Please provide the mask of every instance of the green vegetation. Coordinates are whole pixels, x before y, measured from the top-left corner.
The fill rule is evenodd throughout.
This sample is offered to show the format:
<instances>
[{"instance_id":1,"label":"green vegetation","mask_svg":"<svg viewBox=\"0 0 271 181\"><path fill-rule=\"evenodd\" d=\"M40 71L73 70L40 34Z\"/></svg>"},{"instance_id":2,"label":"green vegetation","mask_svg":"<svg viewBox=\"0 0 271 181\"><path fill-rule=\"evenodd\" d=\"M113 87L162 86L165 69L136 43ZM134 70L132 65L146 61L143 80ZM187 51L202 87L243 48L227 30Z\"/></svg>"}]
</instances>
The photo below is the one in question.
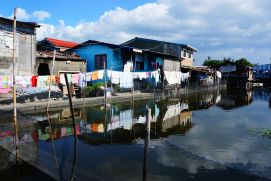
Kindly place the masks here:
<instances>
[{"instance_id":1,"label":"green vegetation","mask_svg":"<svg viewBox=\"0 0 271 181\"><path fill-rule=\"evenodd\" d=\"M91 93L96 92L102 90L101 87L104 86L104 83L100 82L98 83L96 83L88 86L84 88L85 93L86 95L90 95Z\"/></svg>"},{"instance_id":2,"label":"green vegetation","mask_svg":"<svg viewBox=\"0 0 271 181\"><path fill-rule=\"evenodd\" d=\"M229 58L225 58L222 60L218 60L212 59L210 56L206 59L208 60L205 60L203 64L204 66L208 66L209 68L218 69L221 65L234 64L232 65L243 66L253 66L253 64L249 61L247 59L243 58L236 60Z\"/></svg>"},{"instance_id":3,"label":"green vegetation","mask_svg":"<svg viewBox=\"0 0 271 181\"><path fill-rule=\"evenodd\" d=\"M250 128L249 131L256 135L257 135L265 137L271 138L271 129L263 128L259 129L255 128Z\"/></svg>"}]
</instances>

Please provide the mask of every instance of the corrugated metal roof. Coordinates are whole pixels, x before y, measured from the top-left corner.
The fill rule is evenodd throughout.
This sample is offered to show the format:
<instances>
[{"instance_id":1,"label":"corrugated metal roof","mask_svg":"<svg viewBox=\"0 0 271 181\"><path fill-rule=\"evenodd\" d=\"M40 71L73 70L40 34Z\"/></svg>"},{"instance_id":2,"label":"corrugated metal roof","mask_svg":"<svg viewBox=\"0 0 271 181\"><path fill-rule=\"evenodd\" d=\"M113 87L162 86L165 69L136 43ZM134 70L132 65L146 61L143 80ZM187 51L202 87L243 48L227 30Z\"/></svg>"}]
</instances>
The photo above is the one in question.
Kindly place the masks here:
<instances>
[{"instance_id":1,"label":"corrugated metal roof","mask_svg":"<svg viewBox=\"0 0 271 181\"><path fill-rule=\"evenodd\" d=\"M59 59L69 60L82 61L87 61L83 59L78 55L73 53L74 54L70 54L61 52L56 52L56 60ZM52 60L53 58L54 53L51 51L37 51L37 58L44 58Z\"/></svg>"},{"instance_id":2,"label":"corrugated metal roof","mask_svg":"<svg viewBox=\"0 0 271 181\"><path fill-rule=\"evenodd\" d=\"M61 47L70 48L74 47L78 45L78 43L67 41L57 39L51 38L46 38L46 40L47 40L53 44L54 46Z\"/></svg>"}]
</instances>

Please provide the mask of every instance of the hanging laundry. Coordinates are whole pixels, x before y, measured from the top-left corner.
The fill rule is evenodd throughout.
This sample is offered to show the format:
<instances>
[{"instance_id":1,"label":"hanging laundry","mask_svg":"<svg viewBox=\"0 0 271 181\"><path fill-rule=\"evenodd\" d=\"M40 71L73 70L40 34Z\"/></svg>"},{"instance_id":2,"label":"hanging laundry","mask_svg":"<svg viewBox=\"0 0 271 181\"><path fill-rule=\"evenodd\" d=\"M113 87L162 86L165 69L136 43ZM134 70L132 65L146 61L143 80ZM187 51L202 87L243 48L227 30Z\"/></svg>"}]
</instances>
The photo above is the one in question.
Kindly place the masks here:
<instances>
[{"instance_id":1,"label":"hanging laundry","mask_svg":"<svg viewBox=\"0 0 271 181\"><path fill-rule=\"evenodd\" d=\"M104 132L104 125L102 124L98 124L97 131L97 132L102 133Z\"/></svg>"},{"instance_id":2,"label":"hanging laundry","mask_svg":"<svg viewBox=\"0 0 271 181\"><path fill-rule=\"evenodd\" d=\"M58 74L56 77L55 75L56 83L56 84L60 84L60 76Z\"/></svg>"},{"instance_id":3,"label":"hanging laundry","mask_svg":"<svg viewBox=\"0 0 271 181\"><path fill-rule=\"evenodd\" d=\"M0 93L9 93L7 92L11 91L12 83L12 77L10 76L0 76Z\"/></svg>"},{"instance_id":4,"label":"hanging laundry","mask_svg":"<svg viewBox=\"0 0 271 181\"><path fill-rule=\"evenodd\" d=\"M92 81L97 80L98 80L98 71L93 71L95 72L91 72L91 79Z\"/></svg>"},{"instance_id":5,"label":"hanging laundry","mask_svg":"<svg viewBox=\"0 0 271 181\"><path fill-rule=\"evenodd\" d=\"M60 84L65 85L66 85L65 77L64 74L60 74ZM72 81L72 74L67 74L67 78L69 83L73 82Z\"/></svg>"},{"instance_id":6,"label":"hanging laundry","mask_svg":"<svg viewBox=\"0 0 271 181\"><path fill-rule=\"evenodd\" d=\"M218 78L222 78L222 76L221 72L217 71L216 70L216 74Z\"/></svg>"},{"instance_id":7,"label":"hanging laundry","mask_svg":"<svg viewBox=\"0 0 271 181\"><path fill-rule=\"evenodd\" d=\"M108 76L112 83L113 84L119 84L120 82L120 72L118 71L108 71Z\"/></svg>"},{"instance_id":8,"label":"hanging laundry","mask_svg":"<svg viewBox=\"0 0 271 181\"><path fill-rule=\"evenodd\" d=\"M79 83L80 74L72 74L72 83L78 85Z\"/></svg>"},{"instance_id":9,"label":"hanging laundry","mask_svg":"<svg viewBox=\"0 0 271 181\"><path fill-rule=\"evenodd\" d=\"M131 72L133 69L133 64L131 62L127 62L124 66L124 72Z\"/></svg>"},{"instance_id":10,"label":"hanging laundry","mask_svg":"<svg viewBox=\"0 0 271 181\"><path fill-rule=\"evenodd\" d=\"M47 85L48 76L38 76L37 79L37 87L46 87Z\"/></svg>"},{"instance_id":11,"label":"hanging laundry","mask_svg":"<svg viewBox=\"0 0 271 181\"><path fill-rule=\"evenodd\" d=\"M39 76L32 76L31 80L32 86L33 87L37 87L37 77Z\"/></svg>"},{"instance_id":12,"label":"hanging laundry","mask_svg":"<svg viewBox=\"0 0 271 181\"><path fill-rule=\"evenodd\" d=\"M86 73L80 73L79 78L79 85L82 89L83 88L87 85L86 77Z\"/></svg>"},{"instance_id":13,"label":"hanging laundry","mask_svg":"<svg viewBox=\"0 0 271 181\"><path fill-rule=\"evenodd\" d=\"M178 84L182 83L181 82L181 72L174 72L164 71L165 77L169 85Z\"/></svg>"},{"instance_id":14,"label":"hanging laundry","mask_svg":"<svg viewBox=\"0 0 271 181\"><path fill-rule=\"evenodd\" d=\"M99 70L98 73L98 79L103 79L104 77L105 71L103 70Z\"/></svg>"},{"instance_id":15,"label":"hanging laundry","mask_svg":"<svg viewBox=\"0 0 271 181\"><path fill-rule=\"evenodd\" d=\"M146 72L133 72L134 79L135 78L137 78L141 80L143 79L147 79L149 76L150 75Z\"/></svg>"},{"instance_id":16,"label":"hanging laundry","mask_svg":"<svg viewBox=\"0 0 271 181\"><path fill-rule=\"evenodd\" d=\"M156 83L156 86L159 81L159 73L157 69L156 71L152 71L151 73L151 77L155 79L155 85Z\"/></svg>"},{"instance_id":17,"label":"hanging laundry","mask_svg":"<svg viewBox=\"0 0 271 181\"><path fill-rule=\"evenodd\" d=\"M52 84L50 85L56 85L56 76L52 75L50 75L50 77L49 75L46 83L49 87L50 83Z\"/></svg>"},{"instance_id":18,"label":"hanging laundry","mask_svg":"<svg viewBox=\"0 0 271 181\"><path fill-rule=\"evenodd\" d=\"M31 85L31 80L32 76L16 76L16 86L19 87L25 88L26 87L30 87Z\"/></svg>"},{"instance_id":19,"label":"hanging laundry","mask_svg":"<svg viewBox=\"0 0 271 181\"><path fill-rule=\"evenodd\" d=\"M65 85L66 85L65 78L64 74L61 74L60 77L60 84Z\"/></svg>"},{"instance_id":20,"label":"hanging laundry","mask_svg":"<svg viewBox=\"0 0 271 181\"><path fill-rule=\"evenodd\" d=\"M181 81L183 82L190 77L190 72L186 72L188 73L182 73L181 76Z\"/></svg>"},{"instance_id":21,"label":"hanging laundry","mask_svg":"<svg viewBox=\"0 0 271 181\"><path fill-rule=\"evenodd\" d=\"M92 80L91 77L91 72L87 72L85 76L86 76L86 81L91 81Z\"/></svg>"},{"instance_id":22,"label":"hanging laundry","mask_svg":"<svg viewBox=\"0 0 271 181\"><path fill-rule=\"evenodd\" d=\"M131 88L133 85L133 76L131 72L121 72L120 75L120 87L123 88Z\"/></svg>"}]
</instances>

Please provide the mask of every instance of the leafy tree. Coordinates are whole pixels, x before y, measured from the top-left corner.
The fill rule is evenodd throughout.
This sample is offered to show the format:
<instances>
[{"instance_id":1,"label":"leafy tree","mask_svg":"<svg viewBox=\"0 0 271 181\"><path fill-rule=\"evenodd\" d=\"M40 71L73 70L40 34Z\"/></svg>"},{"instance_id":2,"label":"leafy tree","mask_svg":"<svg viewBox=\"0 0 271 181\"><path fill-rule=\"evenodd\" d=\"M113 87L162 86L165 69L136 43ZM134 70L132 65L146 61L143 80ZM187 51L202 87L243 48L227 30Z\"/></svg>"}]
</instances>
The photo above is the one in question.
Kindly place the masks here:
<instances>
[{"instance_id":1,"label":"leafy tree","mask_svg":"<svg viewBox=\"0 0 271 181\"><path fill-rule=\"evenodd\" d=\"M221 63L221 61L217 60L205 60L203 64L205 66L209 67L210 68L214 68L215 69L220 67Z\"/></svg>"},{"instance_id":2,"label":"leafy tree","mask_svg":"<svg viewBox=\"0 0 271 181\"><path fill-rule=\"evenodd\" d=\"M241 59L235 61L236 65L239 66L253 66L251 62L250 62L246 59L245 58L241 58Z\"/></svg>"},{"instance_id":3,"label":"leafy tree","mask_svg":"<svg viewBox=\"0 0 271 181\"><path fill-rule=\"evenodd\" d=\"M212 59L209 55L208 58L204 61L203 65L206 66L210 67L208 68L218 69L221 65L225 65L230 64L240 66L253 66L253 64L246 59L244 58L239 59L235 61L234 59L229 58L225 58L222 60L216 60Z\"/></svg>"}]
</instances>

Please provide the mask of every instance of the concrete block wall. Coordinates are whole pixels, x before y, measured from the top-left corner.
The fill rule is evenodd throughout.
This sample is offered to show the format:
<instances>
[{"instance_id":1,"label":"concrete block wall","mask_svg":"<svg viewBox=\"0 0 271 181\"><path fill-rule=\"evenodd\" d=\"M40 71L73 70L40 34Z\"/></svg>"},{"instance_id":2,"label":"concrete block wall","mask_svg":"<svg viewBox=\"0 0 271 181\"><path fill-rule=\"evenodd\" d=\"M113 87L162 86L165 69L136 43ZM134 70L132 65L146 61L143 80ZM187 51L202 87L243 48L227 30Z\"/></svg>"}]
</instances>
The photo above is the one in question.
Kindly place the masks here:
<instances>
[{"instance_id":1,"label":"concrete block wall","mask_svg":"<svg viewBox=\"0 0 271 181\"><path fill-rule=\"evenodd\" d=\"M33 69L36 56L36 44L35 39L36 41L35 35L30 35L21 33L17 33L16 35L15 44L15 51L16 49L15 56L16 61L15 70L15 74L18 75L32 75L33 73ZM0 29L0 75L12 75L13 73L13 36L12 32L7 31Z\"/></svg>"}]
</instances>

